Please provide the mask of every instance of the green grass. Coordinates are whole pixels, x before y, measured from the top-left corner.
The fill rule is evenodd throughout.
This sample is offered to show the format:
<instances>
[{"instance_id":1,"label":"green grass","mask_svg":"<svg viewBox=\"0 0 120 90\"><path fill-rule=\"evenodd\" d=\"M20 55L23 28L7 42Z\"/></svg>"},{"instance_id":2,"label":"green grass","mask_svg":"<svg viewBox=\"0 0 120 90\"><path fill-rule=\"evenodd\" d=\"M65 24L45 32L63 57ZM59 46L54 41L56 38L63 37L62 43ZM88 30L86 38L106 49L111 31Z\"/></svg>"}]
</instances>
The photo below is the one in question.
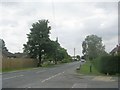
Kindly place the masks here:
<instances>
[{"instance_id":1,"label":"green grass","mask_svg":"<svg viewBox=\"0 0 120 90\"><path fill-rule=\"evenodd\" d=\"M92 66L92 72L90 72L90 67L91 63L92 62L88 61L86 63L82 65L80 70L77 70L77 73L88 75L104 75L100 73L99 73L93 65Z\"/></svg>"},{"instance_id":2,"label":"green grass","mask_svg":"<svg viewBox=\"0 0 120 90\"><path fill-rule=\"evenodd\" d=\"M2 69L0 69L0 74L2 71Z\"/></svg>"},{"instance_id":3,"label":"green grass","mask_svg":"<svg viewBox=\"0 0 120 90\"><path fill-rule=\"evenodd\" d=\"M21 68L9 69L2 69L1 72L9 72L13 71L26 70L31 70L35 68L46 68L44 67L48 68L56 66L52 64L43 64L42 67L35 67L25 68Z\"/></svg>"},{"instance_id":4,"label":"green grass","mask_svg":"<svg viewBox=\"0 0 120 90\"><path fill-rule=\"evenodd\" d=\"M53 67L56 65L54 64L43 64L42 67L47 67L45 68Z\"/></svg>"},{"instance_id":5,"label":"green grass","mask_svg":"<svg viewBox=\"0 0 120 90\"><path fill-rule=\"evenodd\" d=\"M8 72L13 71L26 70L30 70L34 68L38 68L36 67L32 67L28 68L21 68L9 69L2 69L2 72Z\"/></svg>"},{"instance_id":6,"label":"green grass","mask_svg":"<svg viewBox=\"0 0 120 90\"><path fill-rule=\"evenodd\" d=\"M8 68L0 70L0 72L9 72L13 71L26 70L32 70L34 68L46 68L55 67L57 65L64 64L62 63L55 64L47 63L45 64L43 64L42 67L35 67L23 68L18 68L10 69Z\"/></svg>"}]
</instances>

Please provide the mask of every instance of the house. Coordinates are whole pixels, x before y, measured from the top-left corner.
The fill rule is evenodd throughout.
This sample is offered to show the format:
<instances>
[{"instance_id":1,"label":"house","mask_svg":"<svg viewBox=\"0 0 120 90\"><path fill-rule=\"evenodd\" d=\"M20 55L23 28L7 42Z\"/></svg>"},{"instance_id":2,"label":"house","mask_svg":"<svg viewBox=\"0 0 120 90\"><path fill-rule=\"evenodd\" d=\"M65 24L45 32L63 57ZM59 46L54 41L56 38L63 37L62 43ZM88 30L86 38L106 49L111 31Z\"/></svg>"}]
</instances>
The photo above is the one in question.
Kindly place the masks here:
<instances>
[{"instance_id":1,"label":"house","mask_svg":"<svg viewBox=\"0 0 120 90\"><path fill-rule=\"evenodd\" d=\"M110 52L110 56L111 55L117 56L115 55L120 55L120 43L119 45L115 45L117 46Z\"/></svg>"}]
</instances>

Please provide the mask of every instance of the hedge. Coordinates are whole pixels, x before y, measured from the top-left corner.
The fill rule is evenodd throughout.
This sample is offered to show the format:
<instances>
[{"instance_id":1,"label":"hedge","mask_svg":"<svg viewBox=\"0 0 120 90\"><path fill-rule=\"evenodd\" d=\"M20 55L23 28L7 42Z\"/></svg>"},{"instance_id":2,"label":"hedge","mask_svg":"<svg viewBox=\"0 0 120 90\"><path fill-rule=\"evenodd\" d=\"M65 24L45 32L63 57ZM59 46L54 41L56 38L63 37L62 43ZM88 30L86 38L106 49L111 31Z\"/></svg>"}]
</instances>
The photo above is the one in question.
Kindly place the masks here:
<instances>
[{"instance_id":1,"label":"hedge","mask_svg":"<svg viewBox=\"0 0 120 90\"><path fill-rule=\"evenodd\" d=\"M96 58L98 59L94 60L93 64L99 72L106 74L108 73L111 74L120 74L120 59L119 61L120 57L120 56L103 56L100 58Z\"/></svg>"}]
</instances>

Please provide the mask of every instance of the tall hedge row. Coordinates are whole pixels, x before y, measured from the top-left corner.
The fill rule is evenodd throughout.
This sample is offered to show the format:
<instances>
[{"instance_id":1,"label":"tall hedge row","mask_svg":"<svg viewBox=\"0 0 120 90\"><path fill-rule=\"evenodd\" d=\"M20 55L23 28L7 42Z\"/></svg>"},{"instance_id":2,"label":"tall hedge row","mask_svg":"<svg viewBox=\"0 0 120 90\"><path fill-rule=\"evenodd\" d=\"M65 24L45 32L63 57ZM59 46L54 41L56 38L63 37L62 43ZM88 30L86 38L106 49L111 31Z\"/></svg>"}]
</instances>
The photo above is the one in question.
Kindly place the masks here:
<instances>
[{"instance_id":1,"label":"tall hedge row","mask_svg":"<svg viewBox=\"0 0 120 90\"><path fill-rule=\"evenodd\" d=\"M118 74L119 73L120 75L120 56L103 56L100 58L96 59L93 63L97 70L102 73L107 74L107 73L112 74Z\"/></svg>"}]
</instances>

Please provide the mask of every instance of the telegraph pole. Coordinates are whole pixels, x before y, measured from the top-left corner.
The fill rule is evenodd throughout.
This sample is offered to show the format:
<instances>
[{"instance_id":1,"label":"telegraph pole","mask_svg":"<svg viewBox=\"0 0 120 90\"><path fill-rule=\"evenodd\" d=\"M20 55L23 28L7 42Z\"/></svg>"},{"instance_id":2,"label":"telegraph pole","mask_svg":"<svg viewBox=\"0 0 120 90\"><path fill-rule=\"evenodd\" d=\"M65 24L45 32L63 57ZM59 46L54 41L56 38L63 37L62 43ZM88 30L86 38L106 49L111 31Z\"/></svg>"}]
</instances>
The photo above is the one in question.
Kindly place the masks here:
<instances>
[{"instance_id":1,"label":"telegraph pole","mask_svg":"<svg viewBox=\"0 0 120 90\"><path fill-rule=\"evenodd\" d=\"M74 49L74 61L75 59L75 47Z\"/></svg>"}]
</instances>

